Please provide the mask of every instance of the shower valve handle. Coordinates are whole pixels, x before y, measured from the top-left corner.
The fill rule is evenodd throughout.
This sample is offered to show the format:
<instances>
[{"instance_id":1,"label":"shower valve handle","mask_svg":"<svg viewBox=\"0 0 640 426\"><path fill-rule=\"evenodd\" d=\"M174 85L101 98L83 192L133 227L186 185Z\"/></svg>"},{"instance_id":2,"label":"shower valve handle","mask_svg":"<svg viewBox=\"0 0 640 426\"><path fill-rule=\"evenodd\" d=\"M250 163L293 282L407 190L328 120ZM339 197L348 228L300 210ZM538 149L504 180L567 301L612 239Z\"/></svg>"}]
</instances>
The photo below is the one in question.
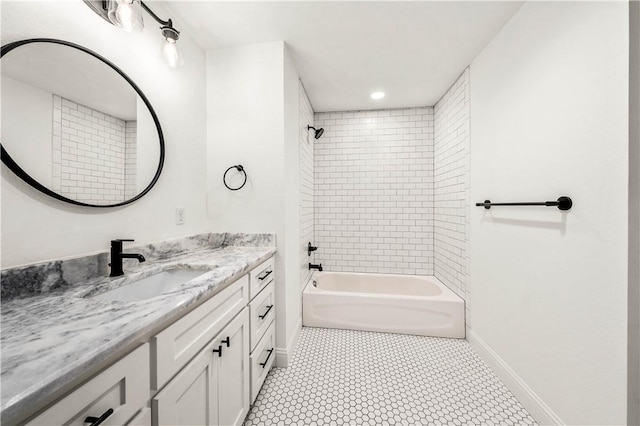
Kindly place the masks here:
<instances>
[{"instance_id":1,"label":"shower valve handle","mask_svg":"<svg viewBox=\"0 0 640 426\"><path fill-rule=\"evenodd\" d=\"M311 254L311 252L315 251L319 248L316 246L312 246L310 241L309 243L308 241L308 256L312 255Z\"/></svg>"}]
</instances>

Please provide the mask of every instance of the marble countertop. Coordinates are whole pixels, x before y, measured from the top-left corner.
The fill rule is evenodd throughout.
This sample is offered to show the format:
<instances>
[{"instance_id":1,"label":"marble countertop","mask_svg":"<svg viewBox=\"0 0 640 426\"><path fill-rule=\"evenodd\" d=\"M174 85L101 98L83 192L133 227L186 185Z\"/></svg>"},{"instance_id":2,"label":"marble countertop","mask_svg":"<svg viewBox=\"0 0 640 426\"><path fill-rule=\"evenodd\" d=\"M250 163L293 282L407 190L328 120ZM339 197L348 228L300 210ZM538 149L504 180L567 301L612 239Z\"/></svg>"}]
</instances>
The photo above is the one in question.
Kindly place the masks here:
<instances>
[{"instance_id":1,"label":"marble countertop","mask_svg":"<svg viewBox=\"0 0 640 426\"><path fill-rule=\"evenodd\" d=\"M219 292L245 273L275 253L275 247L257 247L228 246L219 248L197 250L181 254L170 259L153 261L146 265L142 264L124 276L115 278L104 277L57 292L5 302L1 306L1 414L3 422L18 416L26 410L31 411L62 386L68 384L80 375L108 361L115 353L120 353L128 347L134 348L141 339L162 328L173 318L177 318L205 299ZM175 268L205 269L209 271L175 290L150 299L137 302L107 302L90 297L164 270Z\"/></svg>"}]
</instances>

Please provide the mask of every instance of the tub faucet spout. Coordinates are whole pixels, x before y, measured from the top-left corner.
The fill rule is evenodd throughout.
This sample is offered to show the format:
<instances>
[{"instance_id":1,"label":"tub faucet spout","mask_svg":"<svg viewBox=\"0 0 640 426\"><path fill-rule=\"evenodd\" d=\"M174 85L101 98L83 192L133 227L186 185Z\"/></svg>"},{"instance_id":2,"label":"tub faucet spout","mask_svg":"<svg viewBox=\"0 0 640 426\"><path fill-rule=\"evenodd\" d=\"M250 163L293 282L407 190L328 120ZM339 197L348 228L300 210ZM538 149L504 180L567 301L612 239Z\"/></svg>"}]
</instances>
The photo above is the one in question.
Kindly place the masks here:
<instances>
[{"instance_id":1,"label":"tub faucet spout","mask_svg":"<svg viewBox=\"0 0 640 426\"><path fill-rule=\"evenodd\" d=\"M323 271L322 264L315 264L309 263L309 270L315 269L319 271Z\"/></svg>"}]
</instances>

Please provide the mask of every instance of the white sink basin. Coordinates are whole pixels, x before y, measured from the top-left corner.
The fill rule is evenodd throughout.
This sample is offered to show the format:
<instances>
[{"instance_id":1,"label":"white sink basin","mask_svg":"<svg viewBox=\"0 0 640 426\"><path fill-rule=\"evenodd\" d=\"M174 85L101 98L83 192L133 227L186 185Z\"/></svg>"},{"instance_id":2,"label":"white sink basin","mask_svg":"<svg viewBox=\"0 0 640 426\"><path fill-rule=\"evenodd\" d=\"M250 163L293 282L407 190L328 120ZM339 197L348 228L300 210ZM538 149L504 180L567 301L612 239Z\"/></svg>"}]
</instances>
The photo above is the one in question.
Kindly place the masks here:
<instances>
[{"instance_id":1,"label":"white sink basin","mask_svg":"<svg viewBox=\"0 0 640 426\"><path fill-rule=\"evenodd\" d=\"M91 298L106 301L139 301L149 299L170 291L177 289L180 285L185 283L210 271L198 269L170 269L141 279L95 296Z\"/></svg>"}]
</instances>

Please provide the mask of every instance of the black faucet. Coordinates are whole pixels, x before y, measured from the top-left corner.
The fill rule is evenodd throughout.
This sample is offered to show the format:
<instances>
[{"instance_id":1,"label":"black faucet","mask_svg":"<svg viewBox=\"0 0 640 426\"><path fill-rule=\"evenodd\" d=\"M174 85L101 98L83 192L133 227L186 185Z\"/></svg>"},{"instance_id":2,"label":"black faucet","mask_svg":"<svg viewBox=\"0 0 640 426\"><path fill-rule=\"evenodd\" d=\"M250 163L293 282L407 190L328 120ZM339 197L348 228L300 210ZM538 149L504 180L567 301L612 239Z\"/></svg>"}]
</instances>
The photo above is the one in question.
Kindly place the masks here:
<instances>
[{"instance_id":1,"label":"black faucet","mask_svg":"<svg viewBox=\"0 0 640 426\"><path fill-rule=\"evenodd\" d=\"M108 265L111 266L111 270L110 277L115 277L120 276L124 274L123 270L122 259L127 258L132 258L136 259L140 262L144 262L146 260L144 256L140 254L134 253L123 253L123 242L130 242L135 241L132 239L117 239L115 240L111 240L111 263Z\"/></svg>"},{"instance_id":2,"label":"black faucet","mask_svg":"<svg viewBox=\"0 0 640 426\"><path fill-rule=\"evenodd\" d=\"M315 269L319 271L323 271L322 264L315 264L309 263L309 270Z\"/></svg>"}]
</instances>

